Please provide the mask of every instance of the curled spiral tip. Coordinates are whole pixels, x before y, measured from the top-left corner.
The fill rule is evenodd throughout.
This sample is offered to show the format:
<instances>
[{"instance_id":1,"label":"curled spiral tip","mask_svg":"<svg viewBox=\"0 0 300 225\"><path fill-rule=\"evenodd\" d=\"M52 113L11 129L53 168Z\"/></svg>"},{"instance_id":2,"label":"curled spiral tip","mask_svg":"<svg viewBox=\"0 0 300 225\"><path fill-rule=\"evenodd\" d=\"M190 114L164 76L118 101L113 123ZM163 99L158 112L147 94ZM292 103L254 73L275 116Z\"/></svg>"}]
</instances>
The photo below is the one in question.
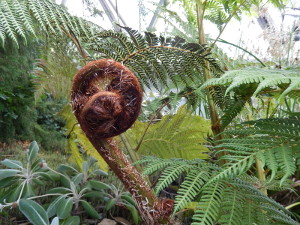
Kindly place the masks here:
<instances>
[{"instance_id":1,"label":"curled spiral tip","mask_svg":"<svg viewBox=\"0 0 300 225\"><path fill-rule=\"evenodd\" d=\"M125 131L132 126L139 114L142 100L142 90L138 81L134 74L126 67L120 63L110 59L101 59L89 63L78 71L73 80L72 92L71 96L72 102L72 107L79 123L84 132L91 138L107 138L115 136Z\"/></svg>"}]
</instances>

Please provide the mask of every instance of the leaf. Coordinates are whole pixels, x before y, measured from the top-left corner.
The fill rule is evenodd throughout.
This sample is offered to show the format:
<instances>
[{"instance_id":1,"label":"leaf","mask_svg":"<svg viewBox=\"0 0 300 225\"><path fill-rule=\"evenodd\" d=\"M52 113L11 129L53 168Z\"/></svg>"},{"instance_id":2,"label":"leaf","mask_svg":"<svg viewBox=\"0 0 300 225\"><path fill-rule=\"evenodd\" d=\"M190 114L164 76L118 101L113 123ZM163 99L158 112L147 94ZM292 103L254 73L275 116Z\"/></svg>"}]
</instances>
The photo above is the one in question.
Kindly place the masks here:
<instances>
[{"instance_id":1,"label":"leaf","mask_svg":"<svg viewBox=\"0 0 300 225\"><path fill-rule=\"evenodd\" d=\"M107 184L99 181L91 180L89 181L89 185L93 188L97 190L110 189L112 188Z\"/></svg>"},{"instance_id":2,"label":"leaf","mask_svg":"<svg viewBox=\"0 0 300 225\"><path fill-rule=\"evenodd\" d=\"M125 204L125 205L127 208L131 213L134 224L137 225L139 224L139 215L137 209L135 208L136 207L130 204Z\"/></svg>"},{"instance_id":3,"label":"leaf","mask_svg":"<svg viewBox=\"0 0 300 225\"><path fill-rule=\"evenodd\" d=\"M108 173L100 169L97 169L93 171L93 173L99 176L108 176Z\"/></svg>"},{"instance_id":4,"label":"leaf","mask_svg":"<svg viewBox=\"0 0 300 225\"><path fill-rule=\"evenodd\" d=\"M63 224L64 225L80 225L80 217L78 216L70 216L72 217L67 218Z\"/></svg>"},{"instance_id":5,"label":"leaf","mask_svg":"<svg viewBox=\"0 0 300 225\"><path fill-rule=\"evenodd\" d=\"M36 141L32 141L34 142L31 142L30 147L29 145L28 160L30 162L34 161L33 160L36 156L39 150L39 149L38 145Z\"/></svg>"},{"instance_id":6,"label":"leaf","mask_svg":"<svg viewBox=\"0 0 300 225\"><path fill-rule=\"evenodd\" d=\"M68 199L64 199L60 200L60 203L57 209L57 214L60 219L65 219L71 215L71 211L73 206L73 199L71 198L66 198Z\"/></svg>"},{"instance_id":7,"label":"leaf","mask_svg":"<svg viewBox=\"0 0 300 225\"><path fill-rule=\"evenodd\" d=\"M80 172L73 167L69 165L62 164L62 166L61 164L58 168L58 171L62 173L68 173L66 174L71 173L78 173Z\"/></svg>"},{"instance_id":8,"label":"leaf","mask_svg":"<svg viewBox=\"0 0 300 225\"><path fill-rule=\"evenodd\" d=\"M1 160L1 164L2 164L9 168L16 169L22 169L23 167L23 166L22 162L15 160L6 159L2 161Z\"/></svg>"},{"instance_id":9,"label":"leaf","mask_svg":"<svg viewBox=\"0 0 300 225\"><path fill-rule=\"evenodd\" d=\"M1 179L0 186L0 188L5 188L11 185L16 183L18 178L12 177L6 177L8 178Z\"/></svg>"},{"instance_id":10,"label":"leaf","mask_svg":"<svg viewBox=\"0 0 300 225\"><path fill-rule=\"evenodd\" d=\"M82 181L84 176L83 173L80 173L76 175L77 176L72 177L72 181L73 181L75 185L79 185L81 181Z\"/></svg>"},{"instance_id":11,"label":"leaf","mask_svg":"<svg viewBox=\"0 0 300 225\"><path fill-rule=\"evenodd\" d=\"M19 208L20 210L33 225L49 225L49 222L46 211L43 209L44 208L34 201L26 199L21 199L19 202Z\"/></svg>"},{"instance_id":12,"label":"leaf","mask_svg":"<svg viewBox=\"0 0 300 225\"><path fill-rule=\"evenodd\" d=\"M88 164L85 160L82 165L83 172L86 174L88 173L88 168L89 170Z\"/></svg>"},{"instance_id":13,"label":"leaf","mask_svg":"<svg viewBox=\"0 0 300 225\"><path fill-rule=\"evenodd\" d=\"M59 225L59 219L60 218L57 217L53 218L53 219L50 225Z\"/></svg>"},{"instance_id":14,"label":"leaf","mask_svg":"<svg viewBox=\"0 0 300 225\"><path fill-rule=\"evenodd\" d=\"M59 204L60 206L61 200L62 202L65 198L65 196L63 195L61 196L60 196L53 200L49 206L48 206L47 210L47 214L49 218L50 218L55 215L56 215Z\"/></svg>"},{"instance_id":15,"label":"leaf","mask_svg":"<svg viewBox=\"0 0 300 225\"><path fill-rule=\"evenodd\" d=\"M20 170L12 169L1 169L0 172L0 180L1 180L8 177L12 177L16 175L16 174L20 172Z\"/></svg>"},{"instance_id":16,"label":"leaf","mask_svg":"<svg viewBox=\"0 0 300 225\"><path fill-rule=\"evenodd\" d=\"M99 213L95 210L93 206L88 203L87 201L81 200L80 203L83 207L88 215L90 215L92 218L99 219L100 217Z\"/></svg>"},{"instance_id":17,"label":"leaf","mask_svg":"<svg viewBox=\"0 0 300 225\"><path fill-rule=\"evenodd\" d=\"M114 207L116 203L116 200L114 199L110 199L106 202L105 209L108 211Z\"/></svg>"},{"instance_id":18,"label":"leaf","mask_svg":"<svg viewBox=\"0 0 300 225\"><path fill-rule=\"evenodd\" d=\"M100 198L102 200L104 199L104 195L105 193L97 191L92 191L85 193L83 196L87 198Z\"/></svg>"},{"instance_id":19,"label":"leaf","mask_svg":"<svg viewBox=\"0 0 300 225\"><path fill-rule=\"evenodd\" d=\"M53 188L49 190L46 192L47 194L56 193L63 194L70 193L71 191L70 189L63 187L55 187L57 188Z\"/></svg>"}]
</instances>

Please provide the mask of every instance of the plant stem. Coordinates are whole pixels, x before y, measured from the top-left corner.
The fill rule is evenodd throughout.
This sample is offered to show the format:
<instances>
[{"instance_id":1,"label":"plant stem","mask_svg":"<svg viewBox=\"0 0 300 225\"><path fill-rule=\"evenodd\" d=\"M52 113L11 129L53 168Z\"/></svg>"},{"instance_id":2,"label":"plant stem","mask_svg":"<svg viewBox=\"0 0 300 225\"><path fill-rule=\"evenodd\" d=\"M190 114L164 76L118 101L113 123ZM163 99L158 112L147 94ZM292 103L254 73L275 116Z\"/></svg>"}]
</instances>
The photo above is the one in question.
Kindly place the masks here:
<instances>
[{"instance_id":1,"label":"plant stem","mask_svg":"<svg viewBox=\"0 0 300 225\"><path fill-rule=\"evenodd\" d=\"M254 58L264 67L266 67L266 66L260 59L250 52L244 48L241 47L232 43L231 43L219 38L217 41L223 43L231 45L242 50L250 55Z\"/></svg>"},{"instance_id":2,"label":"plant stem","mask_svg":"<svg viewBox=\"0 0 300 225\"><path fill-rule=\"evenodd\" d=\"M221 131L221 126L219 116L213 101L211 94L208 91L207 93L207 97L208 101L210 118L211 118L212 130L215 136L219 134ZM199 38L199 42L201 45L205 45L207 43L206 42L203 25L203 16L204 12L203 7L202 7L198 4L196 5L197 15L198 30ZM206 81L212 78L211 71L210 73L209 66L209 62L207 61L205 61L205 66L204 71L205 81Z\"/></svg>"},{"instance_id":3,"label":"plant stem","mask_svg":"<svg viewBox=\"0 0 300 225\"><path fill-rule=\"evenodd\" d=\"M132 195L135 200L138 209L146 225L172 224L170 219L170 215L173 210L173 200L161 200L156 197L153 191L145 179L139 172L128 160L124 153L118 147L116 142L112 138L102 139L95 139L89 136L89 139L94 146L102 157Z\"/></svg>"},{"instance_id":4,"label":"plant stem","mask_svg":"<svg viewBox=\"0 0 300 225\"><path fill-rule=\"evenodd\" d=\"M295 202L297 203L294 203L285 207L287 209L289 209L298 205L300 205L300 202Z\"/></svg>"},{"instance_id":5,"label":"plant stem","mask_svg":"<svg viewBox=\"0 0 300 225\"><path fill-rule=\"evenodd\" d=\"M261 182L264 183L266 180L265 172L263 168L261 160L259 160L256 156L255 158L256 163L257 175L258 177ZM268 195L267 190L265 187L262 187L261 190L261 192L265 194L266 196Z\"/></svg>"}]
</instances>

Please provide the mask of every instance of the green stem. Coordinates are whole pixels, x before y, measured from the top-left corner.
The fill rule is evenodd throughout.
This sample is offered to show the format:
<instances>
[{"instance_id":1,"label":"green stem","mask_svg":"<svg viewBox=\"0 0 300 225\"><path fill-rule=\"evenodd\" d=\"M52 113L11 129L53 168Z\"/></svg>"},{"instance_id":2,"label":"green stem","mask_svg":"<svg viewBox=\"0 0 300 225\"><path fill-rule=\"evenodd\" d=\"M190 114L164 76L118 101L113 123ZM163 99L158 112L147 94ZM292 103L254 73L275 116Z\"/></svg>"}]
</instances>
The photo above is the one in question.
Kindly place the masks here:
<instances>
[{"instance_id":1,"label":"green stem","mask_svg":"<svg viewBox=\"0 0 300 225\"><path fill-rule=\"evenodd\" d=\"M262 182L260 183L265 183L266 179L265 172L263 168L261 160L260 160L256 157L255 159L256 163L257 175L259 179ZM262 187L261 190L261 192L265 194L266 196L268 195L267 190L265 187Z\"/></svg>"},{"instance_id":2,"label":"green stem","mask_svg":"<svg viewBox=\"0 0 300 225\"><path fill-rule=\"evenodd\" d=\"M257 60L263 67L266 67L266 65L257 57L253 54L247 50L239 46L232 43L231 43L219 38L217 41L223 43L228 44L235 47L240 49L247 53Z\"/></svg>"},{"instance_id":3,"label":"green stem","mask_svg":"<svg viewBox=\"0 0 300 225\"><path fill-rule=\"evenodd\" d=\"M300 205L300 202L295 202L297 203L294 203L290 205L285 207L286 209L290 209L298 205Z\"/></svg>"}]
</instances>

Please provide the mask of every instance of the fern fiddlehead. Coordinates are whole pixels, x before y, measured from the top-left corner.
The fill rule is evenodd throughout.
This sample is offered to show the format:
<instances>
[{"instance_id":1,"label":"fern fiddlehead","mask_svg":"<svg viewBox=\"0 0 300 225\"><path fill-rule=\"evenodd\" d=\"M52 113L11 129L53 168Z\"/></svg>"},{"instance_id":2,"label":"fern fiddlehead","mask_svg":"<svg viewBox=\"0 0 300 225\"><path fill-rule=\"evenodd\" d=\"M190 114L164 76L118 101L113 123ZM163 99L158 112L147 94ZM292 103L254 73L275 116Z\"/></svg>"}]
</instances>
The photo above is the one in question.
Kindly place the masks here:
<instances>
[{"instance_id":1,"label":"fern fiddlehead","mask_svg":"<svg viewBox=\"0 0 300 225\"><path fill-rule=\"evenodd\" d=\"M132 195L136 202L139 211L145 223L150 225L167 224L171 224L169 217L173 210L173 200L166 199L162 200L157 199L153 191L134 166L130 164L124 153L117 147L117 143L111 138L127 130L134 122L137 118L141 107L142 97L142 90L137 79L131 71L120 63L110 59L103 59L91 62L85 66L78 72L73 81L72 92L71 96L74 113L82 129L99 153L122 182Z\"/></svg>"}]
</instances>

